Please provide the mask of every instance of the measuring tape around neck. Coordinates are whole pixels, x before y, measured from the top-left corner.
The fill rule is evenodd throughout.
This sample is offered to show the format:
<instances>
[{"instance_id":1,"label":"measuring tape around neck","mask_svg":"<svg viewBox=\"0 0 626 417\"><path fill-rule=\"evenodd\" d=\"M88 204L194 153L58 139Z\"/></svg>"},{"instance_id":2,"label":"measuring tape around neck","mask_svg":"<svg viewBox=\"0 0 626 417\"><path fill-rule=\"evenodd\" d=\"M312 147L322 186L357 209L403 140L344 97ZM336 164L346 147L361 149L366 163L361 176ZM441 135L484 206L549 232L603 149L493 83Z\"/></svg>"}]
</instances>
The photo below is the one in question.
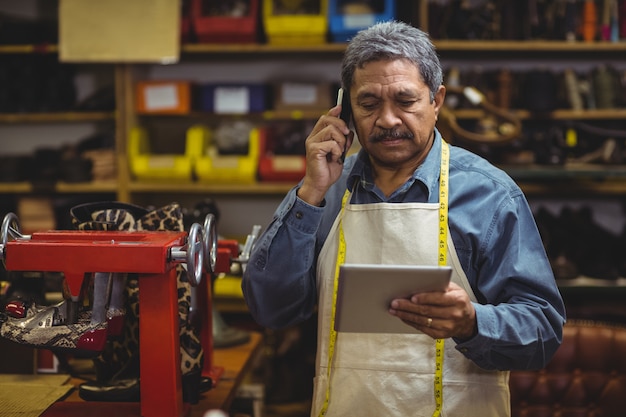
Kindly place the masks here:
<instances>
[{"instance_id":1,"label":"measuring tape around neck","mask_svg":"<svg viewBox=\"0 0 626 417\"><path fill-rule=\"evenodd\" d=\"M330 400L330 378L337 336L335 329L336 306L340 265L345 264L346 246L342 223L343 212L350 193L347 189L342 198L340 217L338 226L339 240L337 255L335 265L335 273L333 283L333 291L329 335L327 375L327 384L324 403L318 416L325 416ZM448 183L449 161L449 145L442 139L442 146L439 188L439 221L438 244L438 266L447 266L447 249L448 213ZM435 410L432 417L437 417L441 415L443 403L443 370L444 348L444 339L436 339L436 348L434 386Z\"/></svg>"},{"instance_id":2,"label":"measuring tape around neck","mask_svg":"<svg viewBox=\"0 0 626 417\"><path fill-rule=\"evenodd\" d=\"M337 334L335 327L336 307L338 288L338 278L341 265L345 263L346 250L345 237L343 230L342 223L343 211L350 193L347 189L342 198L342 203L338 228L339 236L339 242L335 267L335 271L333 283L333 292L331 308L331 314L328 353L327 378L327 385L324 403L319 415L320 417L325 416L330 400L330 381L332 362L334 356Z\"/></svg>"},{"instance_id":3,"label":"measuring tape around neck","mask_svg":"<svg viewBox=\"0 0 626 417\"><path fill-rule=\"evenodd\" d=\"M448 227L448 194L449 154L449 147L447 143L442 140L440 176L439 185L439 222L438 245L438 266L447 266L447 251L448 247L447 243ZM444 349L444 339L436 339L435 343L436 347L434 386L435 409L433 413L433 417L440 417L443 405L443 371Z\"/></svg>"}]
</instances>

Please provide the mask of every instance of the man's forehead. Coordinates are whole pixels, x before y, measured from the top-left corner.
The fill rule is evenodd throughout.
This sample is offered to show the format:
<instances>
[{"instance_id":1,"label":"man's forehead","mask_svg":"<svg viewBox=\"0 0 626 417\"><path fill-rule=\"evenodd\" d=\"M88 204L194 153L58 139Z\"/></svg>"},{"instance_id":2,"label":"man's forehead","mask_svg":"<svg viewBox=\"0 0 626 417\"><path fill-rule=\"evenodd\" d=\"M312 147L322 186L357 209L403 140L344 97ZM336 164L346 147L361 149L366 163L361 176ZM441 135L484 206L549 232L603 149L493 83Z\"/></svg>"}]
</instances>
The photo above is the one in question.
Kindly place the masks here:
<instances>
[{"instance_id":1,"label":"man's forehead","mask_svg":"<svg viewBox=\"0 0 626 417\"><path fill-rule=\"evenodd\" d=\"M395 59L391 60L382 60L370 61L359 67L355 70L354 77L355 82L371 79L384 78L395 79L393 78L402 77L417 78L421 81L421 75L418 67L412 62L405 59Z\"/></svg>"},{"instance_id":2,"label":"man's forehead","mask_svg":"<svg viewBox=\"0 0 626 417\"><path fill-rule=\"evenodd\" d=\"M391 93L395 95L404 94L411 92L415 93L415 89L427 87L423 81L420 73L414 65L406 62L398 64L391 62L385 61L372 64L356 71L355 74L353 85L357 94L376 95L384 92Z\"/></svg>"}]
</instances>

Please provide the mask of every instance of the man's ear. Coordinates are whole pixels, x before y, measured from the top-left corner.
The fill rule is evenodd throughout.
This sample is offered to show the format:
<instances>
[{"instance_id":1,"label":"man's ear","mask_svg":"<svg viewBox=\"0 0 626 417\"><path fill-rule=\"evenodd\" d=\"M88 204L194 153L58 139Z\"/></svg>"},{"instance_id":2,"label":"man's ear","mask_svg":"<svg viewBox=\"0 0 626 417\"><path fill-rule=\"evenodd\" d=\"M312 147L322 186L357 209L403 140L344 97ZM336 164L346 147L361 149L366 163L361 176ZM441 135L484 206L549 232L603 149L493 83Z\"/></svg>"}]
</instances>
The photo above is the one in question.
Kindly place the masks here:
<instances>
[{"instance_id":1,"label":"man's ear","mask_svg":"<svg viewBox=\"0 0 626 417\"><path fill-rule=\"evenodd\" d=\"M445 100L446 90L445 86L441 85L438 89L434 96L434 99L433 104L436 115L438 116L441 108L443 105Z\"/></svg>"}]
</instances>

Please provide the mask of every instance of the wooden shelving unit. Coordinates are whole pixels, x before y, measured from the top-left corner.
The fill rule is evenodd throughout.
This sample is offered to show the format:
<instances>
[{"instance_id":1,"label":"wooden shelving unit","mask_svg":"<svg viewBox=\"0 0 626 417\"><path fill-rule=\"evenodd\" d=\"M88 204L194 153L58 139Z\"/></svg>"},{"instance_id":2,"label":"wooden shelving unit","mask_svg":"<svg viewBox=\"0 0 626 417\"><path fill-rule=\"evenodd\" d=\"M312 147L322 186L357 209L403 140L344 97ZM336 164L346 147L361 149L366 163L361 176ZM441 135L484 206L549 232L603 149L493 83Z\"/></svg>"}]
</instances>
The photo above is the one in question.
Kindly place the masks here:
<instances>
[{"instance_id":1,"label":"wooden shelving unit","mask_svg":"<svg viewBox=\"0 0 626 417\"><path fill-rule=\"evenodd\" d=\"M294 184L263 184L245 185L161 182L155 183L134 180L130 174L125 150L129 129L154 117L139 115L135 112L134 89L138 71L145 71L149 65L118 64L113 66L116 89L117 109L113 112L84 113L80 112L16 114L0 114L0 124L110 122L115 124L118 171L117 180L103 183L69 184L56 184L55 191L59 193L115 193L118 200L133 202L136 195L155 193L174 193L265 196L281 196ZM606 58L617 59L626 55L626 42L508 41L475 41L436 39L434 42L444 62L448 59L480 59L495 60L516 57L532 57L548 62L553 59L596 60L600 63ZM584 193L617 195L626 192L626 167L592 166L584 169L568 167L515 166L505 168L530 194L553 193ZM277 58L297 61L303 57L317 57L339 61L346 47L346 43L333 43L318 45L222 44L198 44L186 43L181 45L181 64L188 61L212 63L231 59L246 65L259 61ZM541 117L546 120L571 121L626 120L626 108L574 111L561 108ZM268 111L245 116L262 122L284 120L315 120L328 109L301 111ZM41 45L0 45L0 55L23 54L58 54L58 45L45 44ZM35 190L27 183L0 184L0 194L28 194ZM172 119L183 120L187 119L214 120L231 117L195 111L186 116L166 116ZM459 120L480 119L484 115L481 109L461 109L454 112ZM420 27L428 29L426 0L417 5ZM524 109L511 109L523 121L532 121L536 116Z\"/></svg>"},{"instance_id":2,"label":"wooden shelving unit","mask_svg":"<svg viewBox=\"0 0 626 417\"><path fill-rule=\"evenodd\" d=\"M0 124L99 122L110 121L116 123L117 135L117 151L120 164L117 182L57 185L56 191L60 193L83 193L116 192L120 201L132 201L132 193L188 192L195 193L277 195L283 194L294 184L257 184L250 186L192 183L151 183L132 180L128 174L125 148L127 129L141 119L155 116L141 116L134 113L133 65L124 64L116 66L118 109L114 112L76 112L54 113L0 114ZM626 175L618 168L588 167L584 172L561 167L515 167L510 169L511 175L520 181L530 193L538 193L551 188L552 180L578 181L570 187L580 191L583 185L578 179L586 180L590 175L596 180L610 177L608 182L596 182L584 186L585 192L617 194L626 192ZM521 42L496 41L487 42L441 40L434 42L442 53L463 52L488 52L496 56L508 52L539 54L557 52L567 54L580 52L596 54L617 54L626 53L626 43L545 42L541 41ZM280 54L296 59L303 54L333 55L339 60L346 44L329 44L304 47L249 44L242 45L184 44L182 48L183 60L188 56L194 59L212 60L224 55L235 55L251 62L267 55ZM546 119L561 120L626 120L626 108L578 111L559 109L541 117ZM293 120L318 118L326 109L301 111L268 111L248 116L253 119L262 120ZM41 47L33 45L2 45L0 49L0 54L57 53L56 45ZM27 184L0 184L0 193L30 193L33 189ZM458 119L478 119L484 115L481 109L461 109L454 112ZM166 116L170 118L209 119L229 117L200 112L194 112L184 116ZM512 111L523 120L532 120L535 116L526 110L514 109ZM533 184L531 181L548 180L545 184Z\"/></svg>"}]
</instances>

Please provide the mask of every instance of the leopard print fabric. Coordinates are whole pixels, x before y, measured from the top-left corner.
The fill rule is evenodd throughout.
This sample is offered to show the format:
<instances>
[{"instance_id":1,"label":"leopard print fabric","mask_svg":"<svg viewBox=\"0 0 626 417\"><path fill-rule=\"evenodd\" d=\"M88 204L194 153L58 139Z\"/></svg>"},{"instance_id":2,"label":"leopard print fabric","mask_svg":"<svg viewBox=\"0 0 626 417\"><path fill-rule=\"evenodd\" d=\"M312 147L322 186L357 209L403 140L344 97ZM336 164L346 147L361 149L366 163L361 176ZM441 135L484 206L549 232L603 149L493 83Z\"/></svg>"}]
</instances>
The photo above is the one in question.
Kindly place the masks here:
<instances>
[{"instance_id":1,"label":"leopard print fabric","mask_svg":"<svg viewBox=\"0 0 626 417\"><path fill-rule=\"evenodd\" d=\"M8 317L6 321L0 327L0 337L7 339L19 344L33 347L50 349L56 352L75 352L79 348L77 343L81 335L88 331L95 331L106 328L106 324L93 325L90 321L90 315L84 314L80 314L76 323L72 324L35 328L25 327L23 319L12 318ZM46 313L50 313L50 307L32 304L29 308L26 314L26 318L38 319L37 315L42 312ZM84 352L85 356L91 352ZM47 314L46 317L51 318Z\"/></svg>"},{"instance_id":2,"label":"leopard print fabric","mask_svg":"<svg viewBox=\"0 0 626 417\"><path fill-rule=\"evenodd\" d=\"M127 278L125 307L126 312L123 336L118 340L109 341L103 352L94 359L97 382L108 383L117 379L139 377L139 309L138 302L139 292L137 275L129 274ZM130 206L135 212L127 210L115 202L116 208L104 208L91 212L88 220L72 217L73 225L80 230L154 231L184 231L182 209L175 203L143 213L134 206ZM202 370L204 354L199 335L200 330L193 327L189 321L189 315L191 303L191 286L182 265L177 265L177 279L181 364L181 374Z\"/></svg>"},{"instance_id":3,"label":"leopard print fabric","mask_svg":"<svg viewBox=\"0 0 626 417\"><path fill-rule=\"evenodd\" d=\"M199 371L202 369L204 354L200 339L199 329L191 325L189 318L192 300L191 285L188 280L187 275L181 264L177 265L177 280L178 298L180 341L181 363L181 371L183 375L193 371ZM178 204L171 204L160 209L154 210L148 213L138 220L138 230L147 231L167 230L174 231L183 231L184 227L182 210Z\"/></svg>"}]
</instances>

